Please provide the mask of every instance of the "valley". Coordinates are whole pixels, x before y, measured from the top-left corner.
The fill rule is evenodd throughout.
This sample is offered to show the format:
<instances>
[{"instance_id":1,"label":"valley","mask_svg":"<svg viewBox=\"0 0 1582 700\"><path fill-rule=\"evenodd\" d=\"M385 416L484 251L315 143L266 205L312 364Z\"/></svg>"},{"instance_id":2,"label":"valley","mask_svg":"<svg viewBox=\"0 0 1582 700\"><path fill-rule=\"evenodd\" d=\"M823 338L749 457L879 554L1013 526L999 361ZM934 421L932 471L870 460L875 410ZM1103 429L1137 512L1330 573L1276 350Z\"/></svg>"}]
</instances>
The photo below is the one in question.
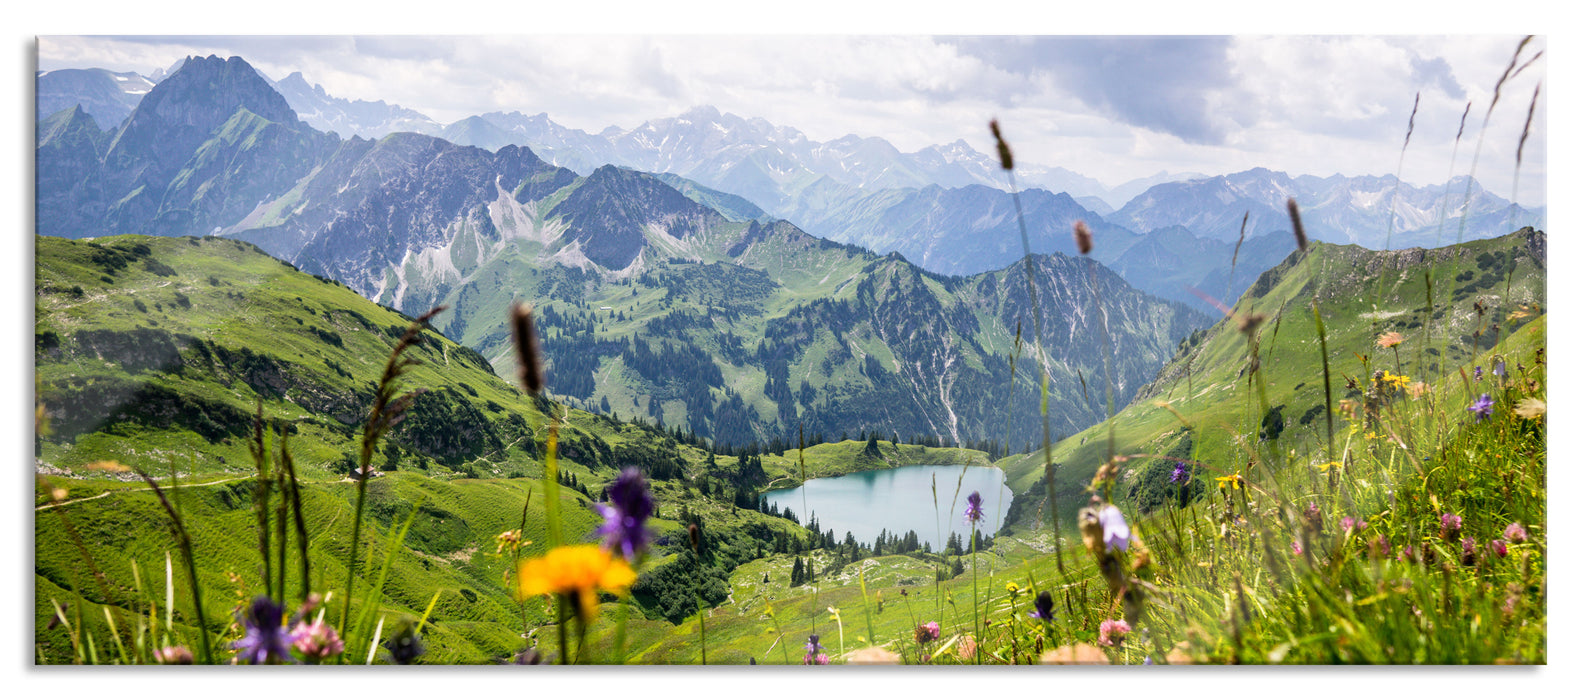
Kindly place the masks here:
<instances>
[{"instance_id":1,"label":"valley","mask_svg":"<svg viewBox=\"0 0 1582 700\"><path fill-rule=\"evenodd\" d=\"M335 98L297 73L273 82L240 57L190 57L157 75L62 70L39 75L35 260L34 663L162 663L176 646L207 661L243 663L258 629L292 630L290 652L258 651L266 661L324 663L942 664L1105 663L1546 663L1547 213L1493 196L1468 176L1421 188L1392 177L1292 176L1262 167L1220 176L1161 175L1111 188L1062 167L1012 166L959 142L906 153L877 137L814 141L797 130L707 107L595 135L516 112L485 113L445 125L397 105ZM314 609L346 653L301 646ZM1502 620L1492 634L1466 619Z\"/></svg>"}]
</instances>

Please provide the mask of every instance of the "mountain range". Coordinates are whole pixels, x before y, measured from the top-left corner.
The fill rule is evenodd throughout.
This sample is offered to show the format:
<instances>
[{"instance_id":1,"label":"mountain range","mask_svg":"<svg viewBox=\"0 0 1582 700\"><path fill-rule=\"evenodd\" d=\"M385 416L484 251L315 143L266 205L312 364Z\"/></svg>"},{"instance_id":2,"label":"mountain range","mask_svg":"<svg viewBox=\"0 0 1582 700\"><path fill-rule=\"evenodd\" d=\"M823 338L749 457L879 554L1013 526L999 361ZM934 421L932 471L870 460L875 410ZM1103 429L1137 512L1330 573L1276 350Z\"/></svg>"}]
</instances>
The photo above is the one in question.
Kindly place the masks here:
<instances>
[{"instance_id":1,"label":"mountain range","mask_svg":"<svg viewBox=\"0 0 1582 700\"><path fill-rule=\"evenodd\" d=\"M898 252L932 272L959 275L1000 269L1022 257L1010 212L1015 209L997 161L960 140L906 154L880 138L850 135L828 142L813 141L795 129L703 107L627 129L612 126L596 134L560 126L545 113L491 112L444 125L400 105L337 98L295 73L278 82L264 78L306 123L316 129L373 139L405 130L495 152L507 145L525 146L543 160L587 176L606 163L686 178L694 195L704 189L739 198L771 217L783 218L818 236L869 248L879 253ZM1182 243L1182 230L1201 241L1188 241L1187 249L1214 250L1215 258L1190 260L1184 267L1203 274L1183 275L1182 265L1148 266L1147 248L1130 255L1126 279L1164 297L1212 311L1199 292L1231 277L1236 241L1287 230L1284 200L1294 196L1309 213L1308 235L1316 239L1382 249L1498 236L1525 225L1544 227L1545 210L1515 206L1462 177L1441 186L1416 187L1391 177L1293 176L1260 168L1222 176L1161 173L1112 188L1064 168L1033 165L1023 160L1018 167L1033 252L1072 252L1069 231L1076 219L1086 221L1102 242L1095 254L1105 264L1116 264L1133 245L1165 229L1171 243ZM68 91L54 79L58 71L40 76L40 94L52 93L51 104L65 104ZM1279 261L1279 255L1258 257L1255 251L1238 265L1261 269ZM1245 288L1233 286L1223 292L1231 299ZM1230 244L1233 255L1220 255L1225 248L1208 240Z\"/></svg>"},{"instance_id":2,"label":"mountain range","mask_svg":"<svg viewBox=\"0 0 1582 700\"><path fill-rule=\"evenodd\" d=\"M376 140L322 133L299 120L279 94L241 59L193 58L149 92L117 130L102 132L80 108L53 115L40 125L38 232L75 238L127 233L179 236L218 234L251 242L303 270L342 282L368 298L415 315L440 302L455 309L437 322L447 335L480 351L506 373L511 363L504 311L514 298L537 304L555 392L583 406L651 417L730 444L784 438L799 426L816 431L875 430L954 441L1034 440L1041 431L1033 402L1012 400L1034 390L1032 310L1023 264L962 278L938 276L903 259L811 236L790 223L721 214L654 175L605 165L584 176L546 162L529 149L509 145L492 152L414 133L395 133ZM1059 432L1072 432L1103 416L1107 352L1117 346L1109 376L1120 401L1148 380L1186 334L1210 320L1196 310L1142 294L1104 267L1057 253L1032 260ZM730 196L690 186L693 197L728 201Z\"/></svg>"}]
</instances>

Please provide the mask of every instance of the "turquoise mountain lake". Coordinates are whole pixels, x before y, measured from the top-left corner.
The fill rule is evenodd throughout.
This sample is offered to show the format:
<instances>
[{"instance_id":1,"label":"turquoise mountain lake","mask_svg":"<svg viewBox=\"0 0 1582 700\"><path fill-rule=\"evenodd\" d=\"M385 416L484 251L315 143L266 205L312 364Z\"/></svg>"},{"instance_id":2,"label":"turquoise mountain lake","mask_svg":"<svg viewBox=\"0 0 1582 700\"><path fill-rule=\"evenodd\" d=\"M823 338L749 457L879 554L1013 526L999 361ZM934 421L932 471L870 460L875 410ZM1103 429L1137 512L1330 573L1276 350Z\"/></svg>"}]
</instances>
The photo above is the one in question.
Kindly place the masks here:
<instances>
[{"instance_id":1,"label":"turquoise mountain lake","mask_svg":"<svg viewBox=\"0 0 1582 700\"><path fill-rule=\"evenodd\" d=\"M810 480L800 487L764 492L767 501L783 510L790 508L805 526L811 514L817 517L821 530L833 530L837 542L843 540L848 531L859 541L870 544L882 530L899 535L914 530L921 542L928 542L937 553L953 531L970 538L971 529L963 519L967 496L977 490L983 497L984 520L978 524L979 531L990 535L1002 525L1014 494L1004 483L1004 473L995 467L972 467L946 466L899 467ZM938 512L931 486L937 482ZM958 477L961 481L960 492L956 494Z\"/></svg>"}]
</instances>

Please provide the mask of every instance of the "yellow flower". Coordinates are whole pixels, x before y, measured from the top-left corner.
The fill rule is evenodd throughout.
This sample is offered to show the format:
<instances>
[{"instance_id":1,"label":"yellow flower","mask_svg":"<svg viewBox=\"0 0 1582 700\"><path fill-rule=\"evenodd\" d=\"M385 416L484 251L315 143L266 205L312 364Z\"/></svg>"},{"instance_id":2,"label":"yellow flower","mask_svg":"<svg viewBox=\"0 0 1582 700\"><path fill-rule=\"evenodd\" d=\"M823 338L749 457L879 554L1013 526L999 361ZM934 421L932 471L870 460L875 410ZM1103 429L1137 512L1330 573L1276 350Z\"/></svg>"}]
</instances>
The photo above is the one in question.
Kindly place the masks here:
<instances>
[{"instance_id":1,"label":"yellow flower","mask_svg":"<svg viewBox=\"0 0 1582 700\"><path fill-rule=\"evenodd\" d=\"M637 575L623 559L612 557L608 551L595 544L559 546L541 557L522 561L518 567L518 593L521 598L546 594L560 594L569 597L584 622L591 621L597 614L597 589L622 595L635 580Z\"/></svg>"},{"instance_id":2,"label":"yellow flower","mask_svg":"<svg viewBox=\"0 0 1582 700\"><path fill-rule=\"evenodd\" d=\"M1383 350L1397 346L1403 342L1405 338L1400 332L1391 331L1380 335L1376 341L1376 345Z\"/></svg>"},{"instance_id":3,"label":"yellow flower","mask_svg":"<svg viewBox=\"0 0 1582 700\"><path fill-rule=\"evenodd\" d=\"M1019 586L1014 582L1007 582L1005 588L1008 593L1016 594L1019 590Z\"/></svg>"},{"instance_id":4,"label":"yellow flower","mask_svg":"<svg viewBox=\"0 0 1582 700\"><path fill-rule=\"evenodd\" d=\"M1388 370L1384 370L1378 377L1378 381L1383 388L1398 390L1406 388L1410 382L1410 378L1407 376L1394 374Z\"/></svg>"},{"instance_id":5,"label":"yellow flower","mask_svg":"<svg viewBox=\"0 0 1582 700\"><path fill-rule=\"evenodd\" d=\"M1215 478L1221 488L1223 488L1228 485L1233 489L1239 489L1242 482L1244 481L1238 473L1223 477Z\"/></svg>"},{"instance_id":6,"label":"yellow flower","mask_svg":"<svg viewBox=\"0 0 1582 700\"><path fill-rule=\"evenodd\" d=\"M1318 469L1323 472L1327 472L1332 468L1339 469L1343 468L1343 464L1336 461L1331 461L1317 466Z\"/></svg>"}]
</instances>

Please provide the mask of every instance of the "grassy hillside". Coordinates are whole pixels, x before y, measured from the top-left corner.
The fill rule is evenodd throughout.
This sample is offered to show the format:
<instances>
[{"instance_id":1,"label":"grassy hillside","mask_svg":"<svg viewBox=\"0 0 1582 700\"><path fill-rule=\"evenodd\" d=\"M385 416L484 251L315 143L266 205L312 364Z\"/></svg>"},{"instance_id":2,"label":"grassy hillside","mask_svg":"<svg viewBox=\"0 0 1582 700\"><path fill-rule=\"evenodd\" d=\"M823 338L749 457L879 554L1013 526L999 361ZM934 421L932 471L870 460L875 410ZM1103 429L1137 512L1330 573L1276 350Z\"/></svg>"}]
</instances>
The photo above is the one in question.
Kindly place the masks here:
<instances>
[{"instance_id":1,"label":"grassy hillside","mask_svg":"<svg viewBox=\"0 0 1582 700\"><path fill-rule=\"evenodd\" d=\"M343 286L303 274L246 244L227 240L125 236L94 240L37 239L36 377L42 417L35 484L35 579L38 658L52 663L72 658L67 629L50 624L56 601L70 611L85 604L90 632L108 644L101 606L127 614L164 608L166 556L175 558L176 628L191 630L193 613L168 520L152 491L122 464L148 471L168 493L190 530L210 627L218 640L238 636L233 611L261 586L255 512L254 414L262 407L269 449L278 459L283 431L301 481L313 590L342 592L357 485L345 475L356 462L362 424L390 349L412 319L366 301ZM496 552L495 535L518 527L527 503L524 557L545 550L544 415L552 404L530 398L500 378L480 355L431 331L407 355L422 362L401 379L402 388L425 390L374 455L373 466L385 475L369 481L361 581L366 585L408 515L414 520L395 556L381 607L390 623L419 617L437 591L426 639L431 663L487 663L521 651L522 626L538 627L554 617L534 604L524 613L505 591L510 555ZM590 506L622 466L639 465L655 479L660 537L686 539L680 507L722 535L753 528L763 542L803 531L793 523L733 505L728 485L745 487L748 499L770 484L901 464L987 463L981 452L884 443L881 459L863 455L858 441L830 442L805 451L762 455L762 474L744 482L737 458L709 454L653 428L572 409L559 433L559 469L581 489L560 488L559 516L568 540L584 540L600 519ZM287 589L296 590L300 578L293 562Z\"/></svg>"},{"instance_id":2,"label":"grassy hillside","mask_svg":"<svg viewBox=\"0 0 1582 700\"><path fill-rule=\"evenodd\" d=\"M1232 317L1186 339L1155 381L1140 390L1137 399L1111 418L1054 445L1058 490L1075 503L1098 467L1107 460L1113 430L1115 455L1148 454L1194 459L1208 466L1197 473L1204 480L1243 471L1273 427L1281 445L1318 463L1327 462L1328 426L1319 335L1312 316L1315 293L1324 327L1331 386L1329 406L1361 399L1374 372L1384 370L1445 389L1459 388L1458 370L1472 371L1475 358L1537 317L1545 306L1545 234L1526 229L1503 237L1430 250L1371 251L1358 247L1316 243L1306 253L1294 252L1282 264L1264 273L1233 307L1237 316L1261 315L1252 338L1257 350L1257 374L1252 374L1248 337ZM1038 454L1002 459L1014 491L1023 493L1042 477ZM1139 459L1122 464L1123 495L1168 471L1150 467L1168 460ZM1402 333L1403 343L1388 350L1378 346L1380 334ZM1335 417L1337 451L1345 447L1344 423Z\"/></svg>"}]
</instances>

